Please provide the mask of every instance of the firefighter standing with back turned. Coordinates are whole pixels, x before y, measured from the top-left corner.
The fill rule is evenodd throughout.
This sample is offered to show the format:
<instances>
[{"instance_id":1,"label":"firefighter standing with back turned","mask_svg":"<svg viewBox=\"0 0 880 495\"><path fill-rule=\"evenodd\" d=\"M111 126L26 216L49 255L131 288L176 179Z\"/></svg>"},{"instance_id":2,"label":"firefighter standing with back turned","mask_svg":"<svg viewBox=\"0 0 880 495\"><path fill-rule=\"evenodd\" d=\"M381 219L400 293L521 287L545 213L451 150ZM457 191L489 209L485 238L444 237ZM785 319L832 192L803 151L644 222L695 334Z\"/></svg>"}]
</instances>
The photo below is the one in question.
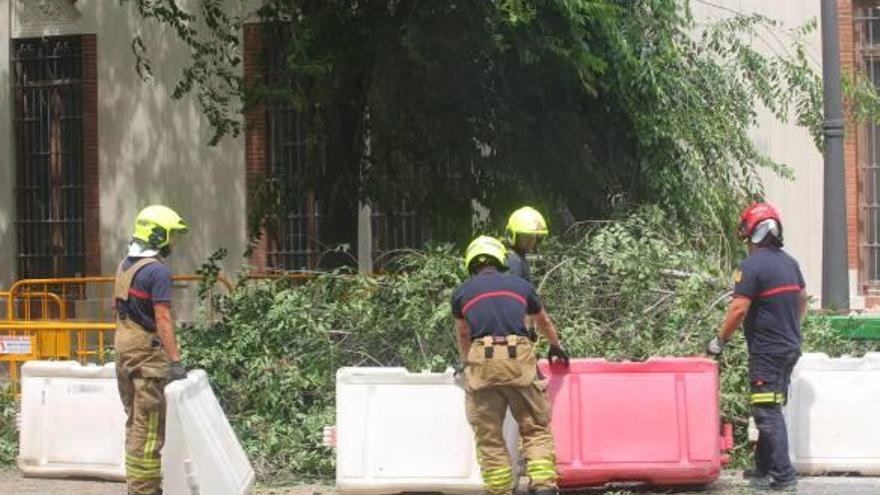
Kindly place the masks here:
<instances>
[{"instance_id":1,"label":"firefighter standing with back turned","mask_svg":"<svg viewBox=\"0 0 880 495\"><path fill-rule=\"evenodd\" d=\"M550 407L544 384L537 376L537 361L533 344L528 338L524 322L527 314L533 317L550 344L549 357L568 363L568 355L562 350L556 329L544 310L532 284L514 275L500 272L505 268L507 255L505 246L494 237L480 236L470 244L465 255L465 266L472 277L454 292L451 308L456 321L460 357L465 366L466 408L468 419L474 429L485 491L490 495L511 494L514 483L510 460L502 433L504 419L508 406L518 424L527 460L526 473L530 479L530 490L537 495L557 494L554 441L549 427Z\"/></svg>"},{"instance_id":2,"label":"firefighter standing with back turned","mask_svg":"<svg viewBox=\"0 0 880 495\"><path fill-rule=\"evenodd\" d=\"M175 235L187 232L187 226L178 214L166 206L154 205L144 209L137 215L133 239L117 272L114 290L114 296L117 318L115 342L117 379L121 399L127 416L125 445L127 486L129 495L161 495L160 451L164 444L165 422L164 387L168 382L186 377L174 333L174 327L170 312L171 294L171 270L160 260L169 255Z\"/></svg>"},{"instance_id":3,"label":"firefighter standing with back turned","mask_svg":"<svg viewBox=\"0 0 880 495\"><path fill-rule=\"evenodd\" d=\"M744 322L749 358L750 403L759 434L755 458L755 467L744 472L755 488L775 490L793 490L796 485L795 471L790 460L786 426L781 410L786 400L792 371L801 354L801 323L806 314L808 299L804 290L805 284L797 262L782 250L783 243L781 219L776 209L769 204L759 203L751 206L742 213L737 234L748 242L749 255L734 274L735 294L718 335L707 344L707 354L720 355L736 329Z\"/></svg>"}]
</instances>

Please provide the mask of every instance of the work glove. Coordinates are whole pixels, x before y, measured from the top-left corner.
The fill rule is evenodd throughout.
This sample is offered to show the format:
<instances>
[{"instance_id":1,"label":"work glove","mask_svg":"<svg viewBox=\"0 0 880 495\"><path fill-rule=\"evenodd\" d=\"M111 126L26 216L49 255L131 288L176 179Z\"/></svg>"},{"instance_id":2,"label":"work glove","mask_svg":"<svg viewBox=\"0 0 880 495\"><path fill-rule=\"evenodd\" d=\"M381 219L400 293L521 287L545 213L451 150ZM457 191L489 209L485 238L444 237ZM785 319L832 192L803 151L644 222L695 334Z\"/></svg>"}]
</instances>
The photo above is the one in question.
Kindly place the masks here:
<instances>
[{"instance_id":1,"label":"work glove","mask_svg":"<svg viewBox=\"0 0 880 495\"><path fill-rule=\"evenodd\" d=\"M453 367L454 371L454 375L453 375L456 379L462 376L464 372L466 367L466 363L459 363Z\"/></svg>"},{"instance_id":2,"label":"work glove","mask_svg":"<svg viewBox=\"0 0 880 495\"><path fill-rule=\"evenodd\" d=\"M186 379L187 373L180 361L173 361L169 363L168 370L168 381L170 382L178 380Z\"/></svg>"},{"instance_id":3,"label":"work glove","mask_svg":"<svg viewBox=\"0 0 880 495\"><path fill-rule=\"evenodd\" d=\"M726 342L719 337L716 336L707 343L706 348L706 353L711 356L720 356L723 352Z\"/></svg>"},{"instance_id":4,"label":"work glove","mask_svg":"<svg viewBox=\"0 0 880 495\"><path fill-rule=\"evenodd\" d=\"M550 345L548 352L548 362L552 365L555 356L557 363L561 363L568 367L570 359L568 353L561 348L562 347Z\"/></svg>"}]
</instances>

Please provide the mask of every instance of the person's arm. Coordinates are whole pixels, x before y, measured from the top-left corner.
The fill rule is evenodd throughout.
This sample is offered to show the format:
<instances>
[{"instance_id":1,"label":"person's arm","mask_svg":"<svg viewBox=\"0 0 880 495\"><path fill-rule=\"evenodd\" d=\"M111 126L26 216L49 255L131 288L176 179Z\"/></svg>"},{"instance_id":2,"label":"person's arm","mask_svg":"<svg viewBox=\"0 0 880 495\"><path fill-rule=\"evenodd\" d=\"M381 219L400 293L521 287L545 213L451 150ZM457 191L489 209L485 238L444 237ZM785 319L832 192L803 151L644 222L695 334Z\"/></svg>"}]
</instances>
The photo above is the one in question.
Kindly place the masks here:
<instances>
[{"instance_id":1,"label":"person's arm","mask_svg":"<svg viewBox=\"0 0 880 495\"><path fill-rule=\"evenodd\" d=\"M176 341L173 321L169 303L153 303L157 332L160 338L164 349L172 362L179 362L181 359L179 348Z\"/></svg>"},{"instance_id":2,"label":"person's arm","mask_svg":"<svg viewBox=\"0 0 880 495\"><path fill-rule=\"evenodd\" d=\"M807 314L809 302L809 296L805 290L801 290L799 294L798 303L799 318L801 322L803 322Z\"/></svg>"},{"instance_id":3,"label":"person's arm","mask_svg":"<svg viewBox=\"0 0 880 495\"><path fill-rule=\"evenodd\" d=\"M728 307L727 313L721 328L718 333L718 337L724 342L728 342L734 333L743 323L748 313L751 303L751 299L744 297L735 297L731 302Z\"/></svg>"},{"instance_id":4,"label":"person's arm","mask_svg":"<svg viewBox=\"0 0 880 495\"><path fill-rule=\"evenodd\" d=\"M809 302L809 297L805 289L806 286L804 278L799 266L796 265L796 270L798 282L801 288L801 290L798 296L798 305L799 319L802 324L807 314Z\"/></svg>"},{"instance_id":5,"label":"person's arm","mask_svg":"<svg viewBox=\"0 0 880 495\"><path fill-rule=\"evenodd\" d=\"M552 321L546 312L543 308L537 313L531 315L538 327L540 331L546 338L550 346L555 347L561 347L558 333Z\"/></svg>"},{"instance_id":6,"label":"person's arm","mask_svg":"<svg viewBox=\"0 0 880 495\"><path fill-rule=\"evenodd\" d=\"M467 361L467 356L468 356L471 344L470 333L470 329L465 319L455 318L456 325L458 345L460 360L463 363Z\"/></svg>"}]
</instances>

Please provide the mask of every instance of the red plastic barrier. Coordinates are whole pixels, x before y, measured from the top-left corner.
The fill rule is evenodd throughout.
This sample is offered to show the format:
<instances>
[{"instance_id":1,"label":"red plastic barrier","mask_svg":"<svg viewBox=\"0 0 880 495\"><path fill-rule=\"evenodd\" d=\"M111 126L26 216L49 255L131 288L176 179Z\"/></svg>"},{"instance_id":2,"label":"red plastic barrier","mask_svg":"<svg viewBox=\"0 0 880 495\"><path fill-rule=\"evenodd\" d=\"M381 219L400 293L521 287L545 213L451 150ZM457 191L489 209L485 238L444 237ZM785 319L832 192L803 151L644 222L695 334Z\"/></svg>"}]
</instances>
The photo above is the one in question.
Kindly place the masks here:
<instances>
[{"instance_id":1,"label":"red plastic barrier","mask_svg":"<svg viewBox=\"0 0 880 495\"><path fill-rule=\"evenodd\" d=\"M688 485L707 484L717 479L727 458L724 452L732 446L731 430L727 425L721 437L718 368L713 360L701 358L653 358L645 362L614 363L596 359L573 359L569 367L540 363L541 370L548 379L548 390L553 407L552 422L561 487L568 488L602 485L614 482L641 482L651 485Z\"/></svg>"}]
</instances>

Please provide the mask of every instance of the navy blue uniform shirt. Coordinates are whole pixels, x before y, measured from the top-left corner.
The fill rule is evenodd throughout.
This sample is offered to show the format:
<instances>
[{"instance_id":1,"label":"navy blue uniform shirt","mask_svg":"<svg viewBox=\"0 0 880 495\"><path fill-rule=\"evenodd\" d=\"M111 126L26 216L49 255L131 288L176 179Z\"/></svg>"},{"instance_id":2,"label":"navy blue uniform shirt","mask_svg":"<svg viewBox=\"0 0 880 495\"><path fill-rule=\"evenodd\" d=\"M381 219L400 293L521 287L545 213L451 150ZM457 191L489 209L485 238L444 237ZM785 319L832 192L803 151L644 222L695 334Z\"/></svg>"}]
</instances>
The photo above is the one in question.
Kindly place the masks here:
<instances>
[{"instance_id":1,"label":"navy blue uniform shirt","mask_svg":"<svg viewBox=\"0 0 880 495\"><path fill-rule=\"evenodd\" d=\"M507 257L508 273L515 275L530 283L532 282L531 277L530 267L528 262L524 256L520 256L516 251L511 248L509 248Z\"/></svg>"},{"instance_id":2,"label":"navy blue uniform shirt","mask_svg":"<svg viewBox=\"0 0 880 495\"><path fill-rule=\"evenodd\" d=\"M117 302L117 309L120 314L125 313L133 321L148 331L156 332L155 314L153 304L170 304L172 283L170 268L161 262L147 265L139 269L133 278L127 303L121 301ZM129 257L124 260L122 268L126 270L142 258Z\"/></svg>"},{"instance_id":3,"label":"navy blue uniform shirt","mask_svg":"<svg viewBox=\"0 0 880 495\"><path fill-rule=\"evenodd\" d=\"M508 273L502 273L492 268L488 268L473 276L456 290L452 299L452 311L455 319L465 319L471 331L471 338L477 338L487 336L504 336L511 335L528 336L524 323L526 314L538 314L543 308L533 285L519 277Z\"/></svg>"},{"instance_id":4,"label":"navy blue uniform shirt","mask_svg":"<svg viewBox=\"0 0 880 495\"><path fill-rule=\"evenodd\" d=\"M758 248L746 258L734 275L735 287L735 297L745 297L751 299L751 305L744 323L745 332L749 352L753 354L783 354L800 350L802 338L799 314L799 295L806 285L797 262L780 248Z\"/></svg>"}]
</instances>

